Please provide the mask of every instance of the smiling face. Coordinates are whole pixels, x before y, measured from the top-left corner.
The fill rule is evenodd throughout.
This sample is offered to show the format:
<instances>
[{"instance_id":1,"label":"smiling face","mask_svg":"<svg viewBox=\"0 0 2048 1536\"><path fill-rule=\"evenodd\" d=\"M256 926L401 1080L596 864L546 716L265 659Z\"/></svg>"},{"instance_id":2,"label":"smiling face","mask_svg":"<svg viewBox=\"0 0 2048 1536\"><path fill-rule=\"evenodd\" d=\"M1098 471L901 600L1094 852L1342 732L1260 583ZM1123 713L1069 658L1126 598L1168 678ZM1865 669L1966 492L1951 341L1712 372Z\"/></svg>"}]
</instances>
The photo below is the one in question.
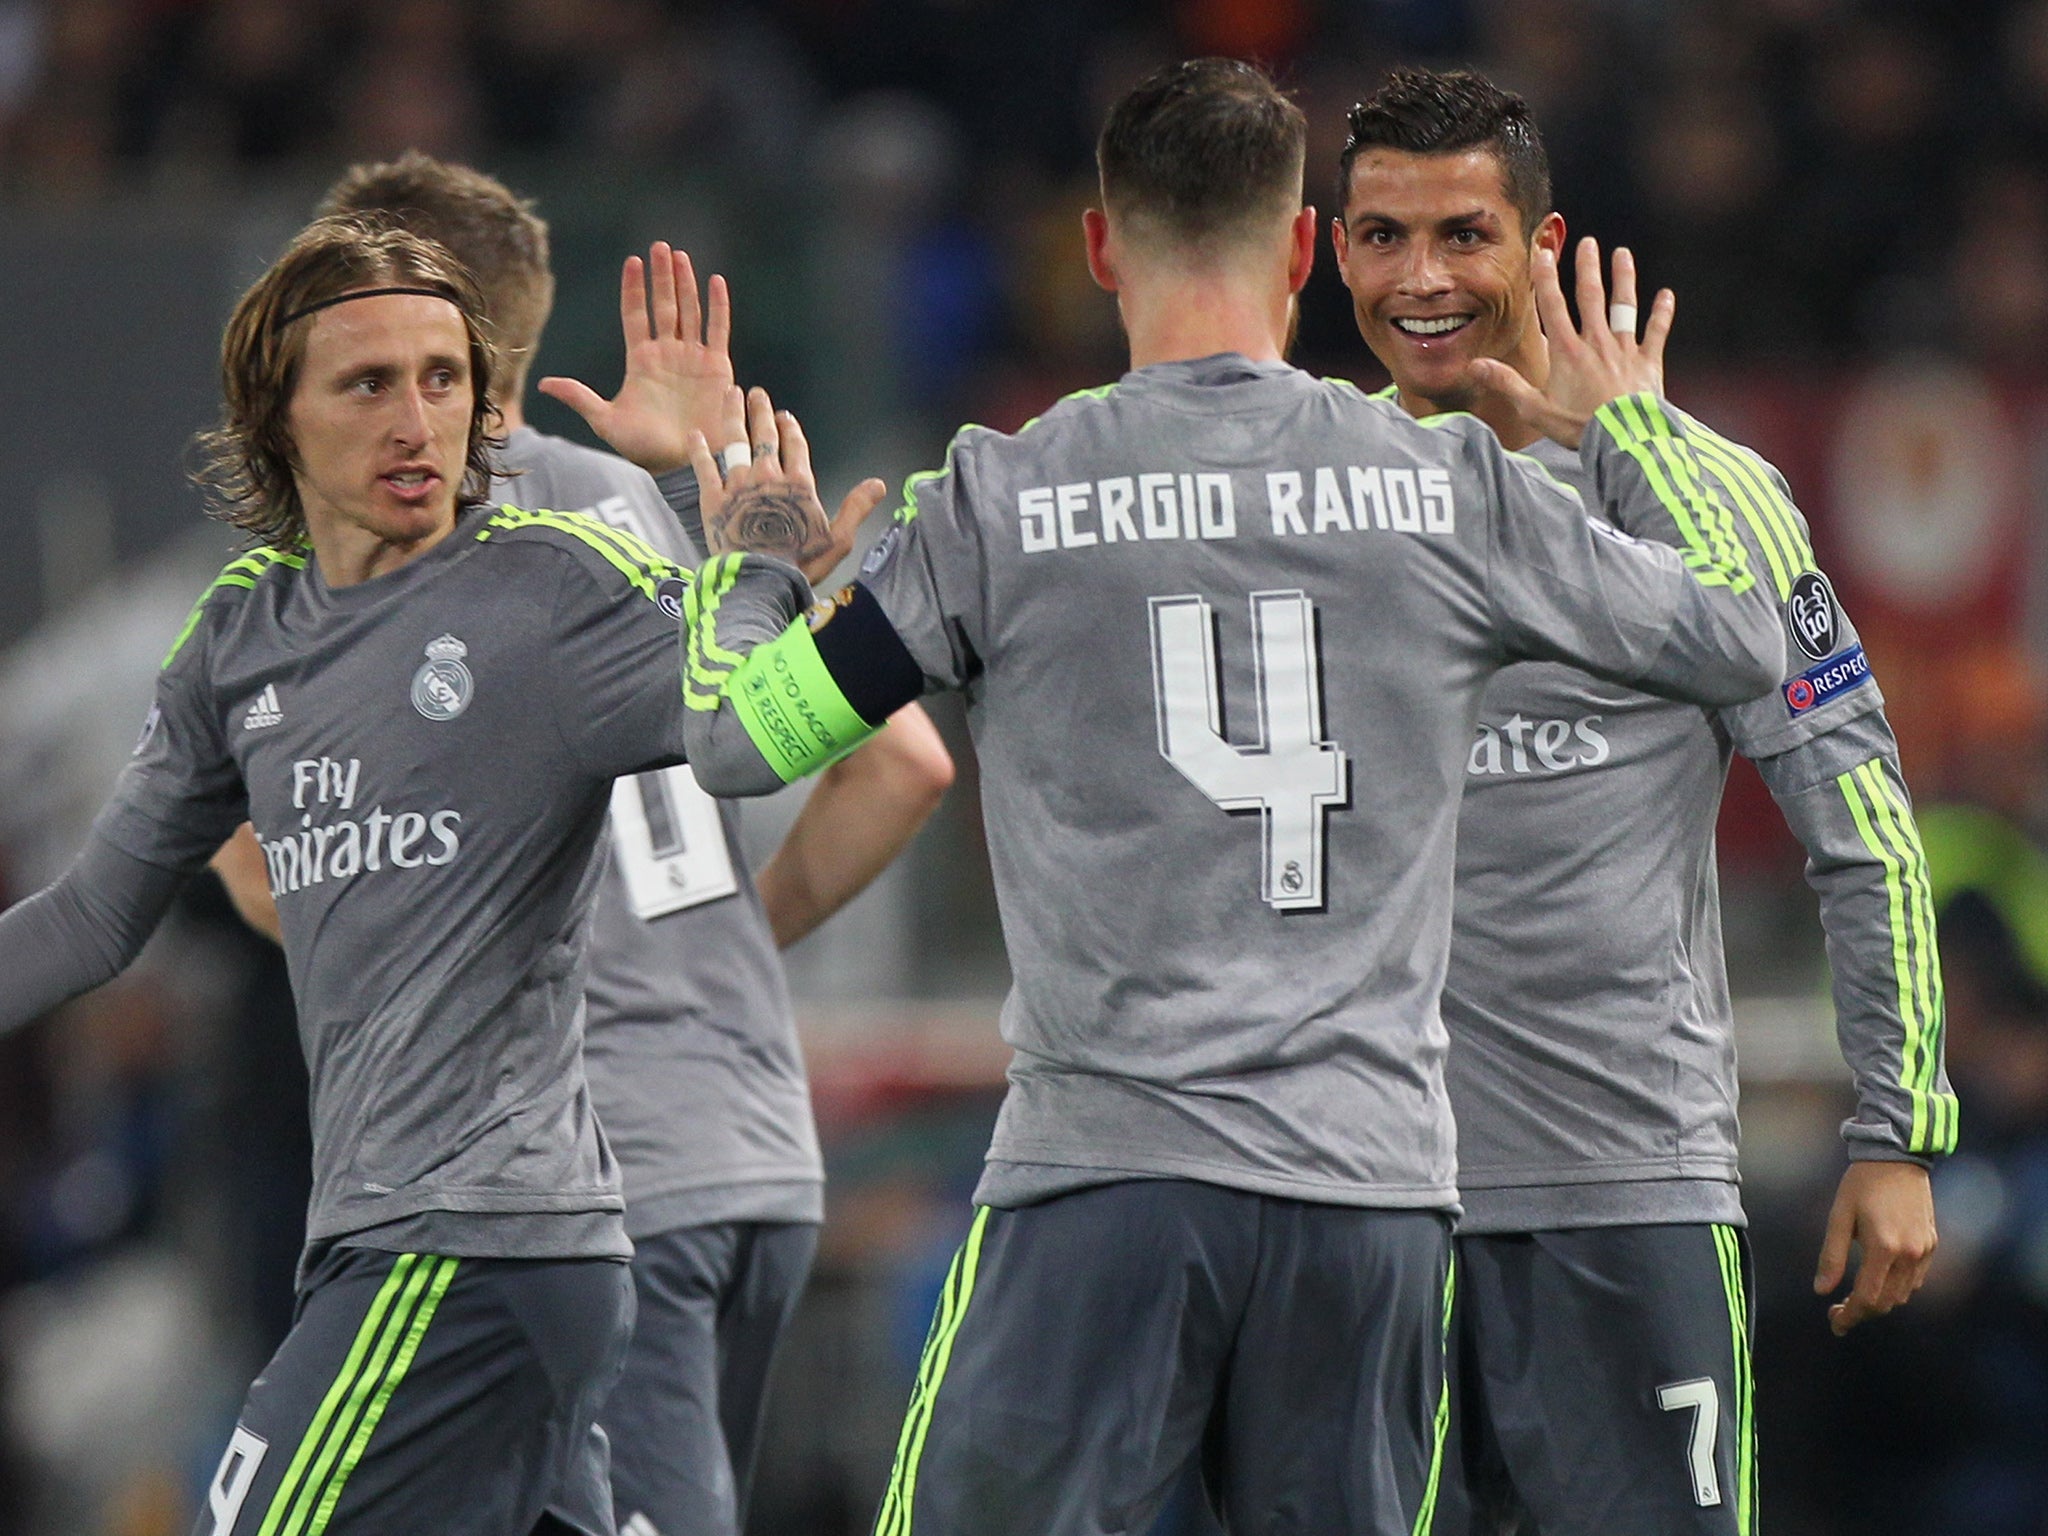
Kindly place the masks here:
<instances>
[{"instance_id":1,"label":"smiling face","mask_svg":"<svg viewBox=\"0 0 2048 1536\"><path fill-rule=\"evenodd\" d=\"M1333 242L1361 335L1411 405L1445 409L1470 409L1469 369L1478 358L1499 358L1541 384L1546 353L1534 309L1530 262L1537 247L1562 248L1564 223L1554 212L1525 232L1495 154L1483 148L1424 155L1380 147L1360 154L1351 167L1345 207L1333 227Z\"/></svg>"},{"instance_id":2,"label":"smiling face","mask_svg":"<svg viewBox=\"0 0 2048 1536\"><path fill-rule=\"evenodd\" d=\"M416 294L388 294L340 302L299 322L309 328L289 415L296 486L315 548L342 547L372 555L381 549L409 558L451 531L465 470L474 400L468 336L460 311L448 300Z\"/></svg>"}]
</instances>

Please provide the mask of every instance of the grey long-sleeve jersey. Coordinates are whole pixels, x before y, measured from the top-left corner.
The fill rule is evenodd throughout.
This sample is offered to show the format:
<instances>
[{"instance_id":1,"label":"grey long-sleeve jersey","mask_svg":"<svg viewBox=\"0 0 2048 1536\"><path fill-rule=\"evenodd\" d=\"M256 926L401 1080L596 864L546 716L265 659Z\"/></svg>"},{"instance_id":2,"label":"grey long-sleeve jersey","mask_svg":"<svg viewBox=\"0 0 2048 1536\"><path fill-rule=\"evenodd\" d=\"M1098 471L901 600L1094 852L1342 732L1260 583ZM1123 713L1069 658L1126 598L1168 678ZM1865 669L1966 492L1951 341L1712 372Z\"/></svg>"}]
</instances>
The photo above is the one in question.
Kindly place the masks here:
<instances>
[{"instance_id":1,"label":"grey long-sleeve jersey","mask_svg":"<svg viewBox=\"0 0 2048 1536\"><path fill-rule=\"evenodd\" d=\"M689 1225L718 1221L821 1221L823 1170L795 1022L777 946L740 846L737 807L706 796L685 764L622 778L613 788L611 817L599 853L587 981L584 1056L593 1102L624 1179L628 1234L637 1239ZM694 567L698 554L655 480L616 457L524 427L510 433L500 461L514 473L492 487L498 501L581 512L631 533L668 560ZM685 472L679 485L694 499L695 477Z\"/></svg>"},{"instance_id":2,"label":"grey long-sleeve jersey","mask_svg":"<svg viewBox=\"0 0 2048 1536\"><path fill-rule=\"evenodd\" d=\"M1942 1002L1926 867L1879 692L1855 632L1813 559L1806 527L1778 473L1761 458L1683 417L1698 473L1737 514L1721 526L1784 618L1789 667L1778 688L1746 704L1704 712L1545 662L1511 666L1492 679L1466 766L1451 957L1443 1000L1467 1232L1492 1233L1647 1222L1739 1221L1736 1062L1716 889L1714 826L1731 751L1751 757L1805 849L1825 928L1841 1047L1854 1073L1859 1109L1843 1129L1852 1158L1894 1158L1952 1151L1957 1119L1941 1061ZM1704 538L1677 478L1667 480L1662 538ZM1530 450L1564 480L1583 478L1577 459L1551 444Z\"/></svg>"},{"instance_id":3,"label":"grey long-sleeve jersey","mask_svg":"<svg viewBox=\"0 0 2048 1536\"><path fill-rule=\"evenodd\" d=\"M1150 367L1057 406L1013 437L970 428L954 440L944 470L913 479L894 527L851 587L803 616L808 590L792 567L748 556L712 560L695 584L685 686L692 762L718 792L759 792L833 755L923 686L964 689L981 766L985 823L1015 983L1001 1022L1015 1059L978 1199L1005 1206L1124 1176L1175 1176L1328 1203L1450 1209L1456 1204L1454 1142L1437 1003L1449 941L1455 813L1483 684L1508 659L1547 656L1699 701L1731 704L1772 686L1784 652L1775 606L1740 589L1720 549L1701 561L1587 518L1579 498L1465 416L1420 423L1348 386L1229 355ZM1648 477L1692 457L1685 429L1645 396L1614 403L1583 449L1593 483L1623 519L1660 514Z\"/></svg>"},{"instance_id":4,"label":"grey long-sleeve jersey","mask_svg":"<svg viewBox=\"0 0 2048 1536\"><path fill-rule=\"evenodd\" d=\"M20 1021L119 968L149 932L182 875L198 869L243 819L253 822L269 866L311 1079L314 1163L308 1238L484 1257L626 1256L618 1172L599 1132L581 1066L581 997L593 850L617 776L682 761L682 701L675 674L682 573L636 540L585 518L506 509L466 513L445 541L386 577L330 589L310 556L263 550L231 563L200 601L163 667L145 736L94 827L86 856L56 886L0 915L0 1027Z\"/></svg>"}]
</instances>

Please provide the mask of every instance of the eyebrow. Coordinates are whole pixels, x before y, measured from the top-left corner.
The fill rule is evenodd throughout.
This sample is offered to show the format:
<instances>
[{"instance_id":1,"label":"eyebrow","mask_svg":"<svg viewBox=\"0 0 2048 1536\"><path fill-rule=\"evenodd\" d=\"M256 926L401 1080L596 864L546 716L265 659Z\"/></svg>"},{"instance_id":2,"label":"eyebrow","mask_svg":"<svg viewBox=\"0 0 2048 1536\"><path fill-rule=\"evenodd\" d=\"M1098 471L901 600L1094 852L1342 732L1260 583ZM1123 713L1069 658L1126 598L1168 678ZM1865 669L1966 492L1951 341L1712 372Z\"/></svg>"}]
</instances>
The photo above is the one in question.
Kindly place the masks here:
<instances>
[{"instance_id":1,"label":"eyebrow","mask_svg":"<svg viewBox=\"0 0 2048 1536\"><path fill-rule=\"evenodd\" d=\"M1482 206L1434 220L1432 227L1441 228L1477 225L1493 226L1499 223L1497 217ZM1388 214L1367 209L1346 220L1347 229L1353 229L1366 224L1377 224L1404 231L1412 227L1408 222Z\"/></svg>"},{"instance_id":2,"label":"eyebrow","mask_svg":"<svg viewBox=\"0 0 2048 1536\"><path fill-rule=\"evenodd\" d=\"M407 371L404 364L386 360L338 365L329 372L338 384L365 377L390 378ZM467 357L444 353L432 353L420 361L423 368L444 368L463 373L468 372L469 364Z\"/></svg>"}]
</instances>

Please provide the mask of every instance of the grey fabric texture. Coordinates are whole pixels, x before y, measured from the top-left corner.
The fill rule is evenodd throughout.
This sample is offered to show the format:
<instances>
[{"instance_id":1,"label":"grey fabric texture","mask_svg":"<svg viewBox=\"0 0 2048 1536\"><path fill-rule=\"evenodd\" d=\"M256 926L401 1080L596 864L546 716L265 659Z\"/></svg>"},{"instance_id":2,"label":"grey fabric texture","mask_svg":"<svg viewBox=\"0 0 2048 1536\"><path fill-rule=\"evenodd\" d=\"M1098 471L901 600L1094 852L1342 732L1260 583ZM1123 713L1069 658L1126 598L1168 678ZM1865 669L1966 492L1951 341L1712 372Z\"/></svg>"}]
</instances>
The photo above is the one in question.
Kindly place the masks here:
<instances>
[{"instance_id":1,"label":"grey fabric texture","mask_svg":"<svg viewBox=\"0 0 2048 1536\"><path fill-rule=\"evenodd\" d=\"M598 1130L581 1068L581 989L593 850L614 777L682 760L676 624L655 599L675 570L646 548L585 519L471 511L444 541L391 575L330 590L313 561L249 556L210 589L158 682L157 724L117 784L97 834L145 864L196 868L247 814L266 850L312 1083L315 1166L308 1232L312 1242L408 1221L407 1238L437 1253L558 1256L561 1229L528 1217L573 1217L587 1256L626 1256L617 1170Z\"/></svg>"},{"instance_id":2,"label":"grey fabric texture","mask_svg":"<svg viewBox=\"0 0 2048 1536\"><path fill-rule=\"evenodd\" d=\"M0 1018L0 1032L23 1023L63 1001L113 978L138 955L184 881L185 875L133 858L94 829L71 868L46 888L0 914L0 974L7 976L7 1002Z\"/></svg>"},{"instance_id":3,"label":"grey fabric texture","mask_svg":"<svg viewBox=\"0 0 2048 1536\"><path fill-rule=\"evenodd\" d=\"M1194 1463L1229 1531L1353 1532L1365 1536L1412 1536L1429 1492L1443 1382L1445 1292L1450 1255L1447 1221L1437 1212L1372 1210L1284 1199L1184 1180L1126 1181L1013 1210L985 1209L949 1279L877 1529L935 1536L1106 1536L1143 1531Z\"/></svg>"},{"instance_id":4,"label":"grey fabric texture","mask_svg":"<svg viewBox=\"0 0 2048 1536\"><path fill-rule=\"evenodd\" d=\"M314 1258L292 1329L248 1391L232 1439L199 1514L193 1536L247 1536L292 1525L285 1515L268 1520L281 1492L300 1519L331 1497L327 1528L335 1532L430 1531L448 1536L530 1536L545 1514L583 1536L614 1536L604 1440L591 1430L596 1413L618 1374L633 1323L634 1295L624 1262L500 1260L392 1253L354 1246L324 1245ZM351 1444L370 1412L377 1416L367 1435ZM350 1406L336 1419L336 1400Z\"/></svg>"},{"instance_id":5,"label":"grey fabric texture","mask_svg":"<svg viewBox=\"0 0 2048 1536\"><path fill-rule=\"evenodd\" d=\"M1114 1178L1160 1174L1324 1202L1446 1209L1456 1202L1455 1148L1437 1003L1448 943L1456 806L1483 684L1506 661L1540 655L1726 703L1748 698L1781 675L1784 639L1774 603L1696 581L1676 552L1588 518L1579 497L1468 417L1422 424L1346 385L1230 355L1137 370L1114 387L1065 400L1014 437L971 428L955 439L942 472L920 477L860 576L932 686L964 689L982 774L985 822L1015 984L1001 1022L1015 1059L978 1200L1011 1206ZM800 610L802 583L786 565L747 557L713 613L718 647L738 653L782 631ZM766 767L729 704L691 714L686 730L700 777L759 789ZM1659 510L1638 458L1597 425L1586 432L1584 459L1626 528ZM1658 451L1686 453L1682 425Z\"/></svg>"},{"instance_id":6,"label":"grey fabric texture","mask_svg":"<svg viewBox=\"0 0 2048 1536\"><path fill-rule=\"evenodd\" d=\"M663 1232L637 1244L632 1266L638 1303L634 1335L624 1371L599 1417L611 1443L615 1514L622 1531L660 1536L738 1536L744 1531L769 1378L779 1344L808 1276L819 1236L814 1223L723 1222Z\"/></svg>"},{"instance_id":7,"label":"grey fabric texture","mask_svg":"<svg viewBox=\"0 0 2048 1536\"><path fill-rule=\"evenodd\" d=\"M1451 952L1442 1008L1453 1041L1447 1076L1458 1121L1463 1233L1505 1232L1649 1222L1742 1221L1737 1165L1737 1062L1721 930L1713 834L1731 754L1752 756L1808 855L1827 932L1843 1051L1854 1069L1860 1109L1845 1131L1857 1155L1905 1155L1914 1110L1901 1065L1906 1043L1893 941L1895 924L1913 921L1888 901L1885 864L1863 840L1837 776L1874 763L1907 803L1874 679L1794 711L1781 687L1735 708L1703 709L1654 697L1556 663L1508 666L1491 680L1465 767ZM1787 611L1766 541L1788 527L1804 548L1804 524L1785 499L1780 524L1741 514L1723 524L1741 544L1756 590ZM1727 447L1698 469L1733 508L1767 473L1759 459L1748 482L1733 479ZM1578 458L1547 442L1529 451L1561 479L1594 490ZM1822 663L1861 652L1855 629L1837 607ZM1679 540L1669 508L1634 530ZM1788 644L1787 686L1817 662Z\"/></svg>"},{"instance_id":8,"label":"grey fabric texture","mask_svg":"<svg viewBox=\"0 0 2048 1536\"><path fill-rule=\"evenodd\" d=\"M682 767L623 781L615 795L629 796L642 824L623 829L614 816L599 850L587 976L584 1059L599 1120L621 1168L632 1238L711 1221L822 1220L822 1164L789 994L775 941L741 849L738 807L710 802ZM680 566L694 567L697 553L654 480L626 461L523 427L511 433L501 459L512 474L493 486L496 496L513 504L583 513L632 534ZM644 918L636 908L624 872L636 864L656 884L722 870L728 878L713 894ZM693 823L683 818L693 803L701 807Z\"/></svg>"},{"instance_id":9,"label":"grey fabric texture","mask_svg":"<svg viewBox=\"0 0 2048 1536\"><path fill-rule=\"evenodd\" d=\"M1494 1536L1513 1530L1551 1536L1751 1536L1758 1529L1751 1354L1750 1258L1745 1238L1728 1232L1725 1256L1710 1225L1693 1224L1458 1237L1458 1293L1454 1309L1451 1426L1433 1536Z\"/></svg>"}]
</instances>

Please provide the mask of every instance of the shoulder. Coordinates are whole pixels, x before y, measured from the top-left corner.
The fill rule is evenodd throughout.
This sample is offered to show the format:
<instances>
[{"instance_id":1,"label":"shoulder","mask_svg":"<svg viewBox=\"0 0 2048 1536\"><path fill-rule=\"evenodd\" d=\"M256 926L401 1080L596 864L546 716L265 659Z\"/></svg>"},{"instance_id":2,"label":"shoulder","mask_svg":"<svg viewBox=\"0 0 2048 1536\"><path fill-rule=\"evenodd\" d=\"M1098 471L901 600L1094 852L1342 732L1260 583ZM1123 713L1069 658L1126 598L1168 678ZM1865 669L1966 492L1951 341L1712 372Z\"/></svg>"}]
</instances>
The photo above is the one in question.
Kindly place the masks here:
<instances>
[{"instance_id":1,"label":"shoulder","mask_svg":"<svg viewBox=\"0 0 2048 1536\"><path fill-rule=\"evenodd\" d=\"M593 579L603 591L614 592L623 587L660 602L663 582L688 580L687 572L636 536L585 513L523 508L507 504L483 514L468 536L481 546L502 552L532 552L575 565Z\"/></svg>"},{"instance_id":2,"label":"shoulder","mask_svg":"<svg viewBox=\"0 0 2048 1536\"><path fill-rule=\"evenodd\" d=\"M1740 525L1762 552L1781 600L1790 601L1806 576L1825 584L1816 564L1807 523L1794 502L1787 479L1776 466L1756 450L1727 437L1689 413L1667 406L1681 427L1696 459L1712 476L1734 508Z\"/></svg>"},{"instance_id":3,"label":"shoulder","mask_svg":"<svg viewBox=\"0 0 2048 1536\"><path fill-rule=\"evenodd\" d=\"M241 608L259 585L289 583L303 570L309 555L302 549L284 551L264 545L232 559L199 595L161 665L168 668L189 645L211 618Z\"/></svg>"}]
</instances>

